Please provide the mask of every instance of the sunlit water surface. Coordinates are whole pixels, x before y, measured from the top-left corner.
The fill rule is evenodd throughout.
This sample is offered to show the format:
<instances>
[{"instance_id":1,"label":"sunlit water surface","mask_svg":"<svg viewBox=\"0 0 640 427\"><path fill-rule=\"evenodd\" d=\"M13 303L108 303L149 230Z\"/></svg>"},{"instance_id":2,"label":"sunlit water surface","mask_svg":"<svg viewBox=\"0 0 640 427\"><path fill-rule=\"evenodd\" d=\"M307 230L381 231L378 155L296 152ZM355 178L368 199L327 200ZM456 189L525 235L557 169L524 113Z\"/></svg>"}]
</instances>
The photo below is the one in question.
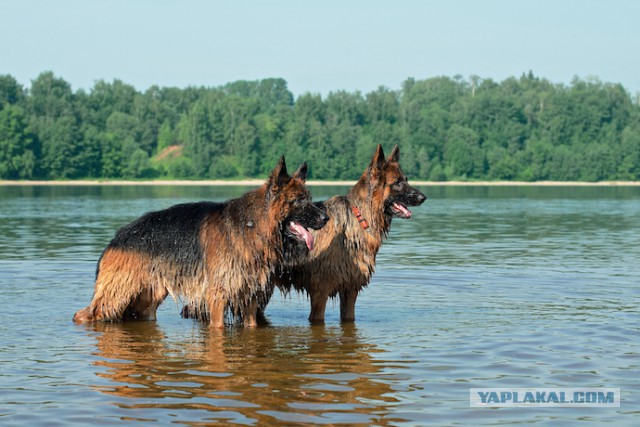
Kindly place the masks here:
<instances>
[{"instance_id":1,"label":"sunlit water surface","mask_svg":"<svg viewBox=\"0 0 640 427\"><path fill-rule=\"evenodd\" d=\"M640 418L640 316L640 187L569 187L422 187L429 198L409 220L393 220L392 230L379 255L376 274L357 302L356 324L340 325L337 303L329 304L325 326L308 325L308 301L303 295L275 296L267 310L270 327L214 331L179 316L180 303L168 299L160 308L157 322L77 326L70 321L74 312L90 302L96 261L115 230L143 213L187 201L228 199L249 189L239 187L12 187L0 188L0 425L212 425L477 425L520 424L557 425L561 423L637 425ZM470 408L470 387L620 387L622 402L620 408ZM312 187L315 200L346 192L346 187Z\"/></svg>"}]
</instances>

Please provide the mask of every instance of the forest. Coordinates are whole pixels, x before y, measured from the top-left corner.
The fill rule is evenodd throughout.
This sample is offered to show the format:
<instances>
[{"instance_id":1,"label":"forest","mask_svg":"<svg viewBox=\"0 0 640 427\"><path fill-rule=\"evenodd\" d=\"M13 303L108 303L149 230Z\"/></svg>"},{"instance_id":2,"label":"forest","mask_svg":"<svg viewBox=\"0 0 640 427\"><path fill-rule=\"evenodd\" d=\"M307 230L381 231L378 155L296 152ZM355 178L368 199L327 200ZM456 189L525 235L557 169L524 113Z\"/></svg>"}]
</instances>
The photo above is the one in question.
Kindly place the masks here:
<instances>
[{"instance_id":1,"label":"forest","mask_svg":"<svg viewBox=\"0 0 640 427\"><path fill-rule=\"evenodd\" d=\"M640 180L640 104L621 84L574 78L570 85L554 83L528 73L499 82L476 76L435 77L422 80L408 78L398 91L383 87L369 93L334 91L325 96L308 92L295 98L282 78L232 82L219 87L151 87L143 92L124 82L98 80L90 90L73 90L69 82L47 70L25 87L10 75L0 75L0 179L14 180L119 179L229 179L266 176L284 153L291 168L307 160L312 180L357 179L365 169L377 143L388 151L396 144L400 146L402 168L411 180L466 180L573 181Z\"/></svg>"}]
</instances>

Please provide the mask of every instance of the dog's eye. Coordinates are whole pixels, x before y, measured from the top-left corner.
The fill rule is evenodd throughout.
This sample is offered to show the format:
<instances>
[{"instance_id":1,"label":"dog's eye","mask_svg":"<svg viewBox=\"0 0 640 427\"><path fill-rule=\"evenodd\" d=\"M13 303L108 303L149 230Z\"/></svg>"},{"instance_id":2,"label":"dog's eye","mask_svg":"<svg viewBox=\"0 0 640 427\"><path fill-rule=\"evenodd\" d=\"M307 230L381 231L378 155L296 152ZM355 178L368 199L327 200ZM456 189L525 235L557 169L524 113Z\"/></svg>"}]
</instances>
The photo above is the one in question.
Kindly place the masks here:
<instances>
[{"instance_id":1,"label":"dog's eye","mask_svg":"<svg viewBox=\"0 0 640 427\"><path fill-rule=\"evenodd\" d=\"M401 187L405 182L405 180L403 179L397 179L392 185L395 187Z\"/></svg>"}]
</instances>

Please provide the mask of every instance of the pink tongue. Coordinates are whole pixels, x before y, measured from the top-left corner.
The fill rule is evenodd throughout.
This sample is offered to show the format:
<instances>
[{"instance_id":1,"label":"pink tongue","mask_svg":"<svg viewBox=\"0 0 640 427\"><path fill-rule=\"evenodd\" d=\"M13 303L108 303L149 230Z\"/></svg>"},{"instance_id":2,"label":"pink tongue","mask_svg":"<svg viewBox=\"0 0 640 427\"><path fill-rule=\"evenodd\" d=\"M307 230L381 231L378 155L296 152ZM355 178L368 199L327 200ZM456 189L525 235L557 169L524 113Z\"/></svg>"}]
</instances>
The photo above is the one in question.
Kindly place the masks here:
<instances>
[{"instance_id":1,"label":"pink tongue","mask_svg":"<svg viewBox=\"0 0 640 427\"><path fill-rule=\"evenodd\" d=\"M313 250L314 244L314 239L307 229L301 225L295 222L290 222L290 226L294 233L304 239L305 243L309 250Z\"/></svg>"},{"instance_id":2,"label":"pink tongue","mask_svg":"<svg viewBox=\"0 0 640 427\"><path fill-rule=\"evenodd\" d=\"M412 212L402 205L394 202L393 205L392 205L395 210L401 212L403 217L408 218L412 216Z\"/></svg>"}]
</instances>

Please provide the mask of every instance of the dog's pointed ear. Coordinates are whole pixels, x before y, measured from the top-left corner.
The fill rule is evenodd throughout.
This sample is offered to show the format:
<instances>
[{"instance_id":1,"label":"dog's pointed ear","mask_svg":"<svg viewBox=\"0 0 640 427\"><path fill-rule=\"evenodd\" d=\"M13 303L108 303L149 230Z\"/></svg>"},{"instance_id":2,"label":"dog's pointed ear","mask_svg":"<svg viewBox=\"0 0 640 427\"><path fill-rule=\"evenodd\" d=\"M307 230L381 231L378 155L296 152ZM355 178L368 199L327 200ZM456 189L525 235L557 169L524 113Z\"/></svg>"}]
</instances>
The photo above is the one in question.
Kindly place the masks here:
<instances>
[{"instance_id":1,"label":"dog's pointed ear","mask_svg":"<svg viewBox=\"0 0 640 427\"><path fill-rule=\"evenodd\" d=\"M387 159L388 162L393 162L398 163L399 161L400 152L399 149L398 145L396 144L393 149L391 153Z\"/></svg>"},{"instance_id":2,"label":"dog's pointed ear","mask_svg":"<svg viewBox=\"0 0 640 427\"><path fill-rule=\"evenodd\" d=\"M369 169L372 170L376 169L377 170L382 170L383 167L385 163L385 156L381 145L379 143L378 145L370 163Z\"/></svg>"},{"instance_id":3,"label":"dog's pointed ear","mask_svg":"<svg viewBox=\"0 0 640 427\"><path fill-rule=\"evenodd\" d=\"M371 189L377 186L380 181L380 177L382 176L383 169L386 163L385 156L381 145L379 143L374 154L372 157L371 162L366 172L366 173L370 188Z\"/></svg>"},{"instance_id":4,"label":"dog's pointed ear","mask_svg":"<svg viewBox=\"0 0 640 427\"><path fill-rule=\"evenodd\" d=\"M267 186L268 192L272 195L276 194L291 178L287 172L285 157L283 155L279 160L276 166L271 173L268 181Z\"/></svg>"},{"instance_id":5,"label":"dog's pointed ear","mask_svg":"<svg viewBox=\"0 0 640 427\"><path fill-rule=\"evenodd\" d=\"M292 177L302 180L303 182L306 181L308 169L307 163L305 162L304 161L294 173Z\"/></svg>"}]
</instances>

